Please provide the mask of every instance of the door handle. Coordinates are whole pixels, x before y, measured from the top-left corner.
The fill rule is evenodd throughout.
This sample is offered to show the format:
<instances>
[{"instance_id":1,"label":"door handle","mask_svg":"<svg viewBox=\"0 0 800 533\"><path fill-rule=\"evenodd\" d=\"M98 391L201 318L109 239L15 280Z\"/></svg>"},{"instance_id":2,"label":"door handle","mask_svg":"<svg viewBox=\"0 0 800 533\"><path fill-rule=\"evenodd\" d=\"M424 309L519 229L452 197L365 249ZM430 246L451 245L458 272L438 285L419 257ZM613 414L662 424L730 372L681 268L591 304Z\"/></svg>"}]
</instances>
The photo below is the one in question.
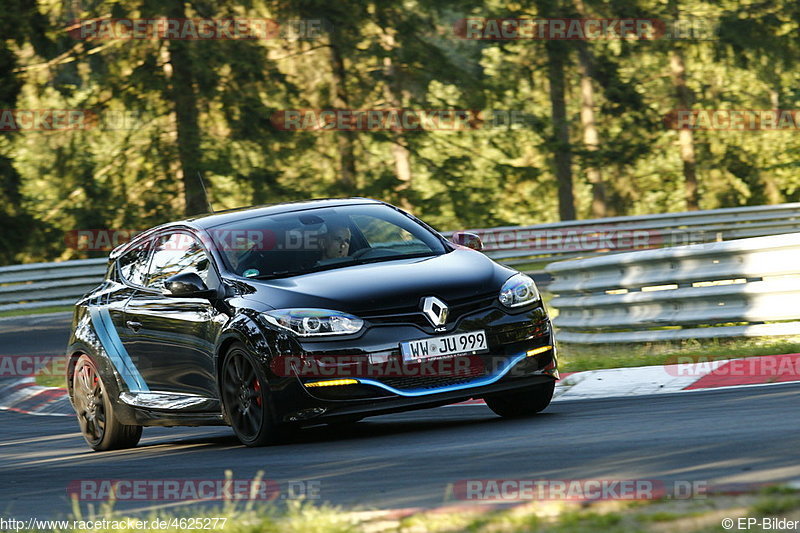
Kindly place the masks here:
<instances>
[{"instance_id":1,"label":"door handle","mask_svg":"<svg viewBox=\"0 0 800 533\"><path fill-rule=\"evenodd\" d=\"M128 320L127 322L126 320L126 325L132 330L137 333L142 326L142 323L137 321Z\"/></svg>"}]
</instances>

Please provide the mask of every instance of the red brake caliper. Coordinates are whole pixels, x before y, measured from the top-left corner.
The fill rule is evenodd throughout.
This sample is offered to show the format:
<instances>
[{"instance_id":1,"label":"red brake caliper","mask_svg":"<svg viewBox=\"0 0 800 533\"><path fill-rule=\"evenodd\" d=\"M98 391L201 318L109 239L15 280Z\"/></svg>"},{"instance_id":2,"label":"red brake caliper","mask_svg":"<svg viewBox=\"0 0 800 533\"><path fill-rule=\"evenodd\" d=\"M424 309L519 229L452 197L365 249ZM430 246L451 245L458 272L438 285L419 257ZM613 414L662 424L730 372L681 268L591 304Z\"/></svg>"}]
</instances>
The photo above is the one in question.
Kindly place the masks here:
<instances>
[{"instance_id":1,"label":"red brake caliper","mask_svg":"<svg viewBox=\"0 0 800 533\"><path fill-rule=\"evenodd\" d=\"M262 405L261 392L261 387L259 382L257 378L255 378L254 381L254 389L257 393L256 400L257 405L260 406Z\"/></svg>"}]
</instances>

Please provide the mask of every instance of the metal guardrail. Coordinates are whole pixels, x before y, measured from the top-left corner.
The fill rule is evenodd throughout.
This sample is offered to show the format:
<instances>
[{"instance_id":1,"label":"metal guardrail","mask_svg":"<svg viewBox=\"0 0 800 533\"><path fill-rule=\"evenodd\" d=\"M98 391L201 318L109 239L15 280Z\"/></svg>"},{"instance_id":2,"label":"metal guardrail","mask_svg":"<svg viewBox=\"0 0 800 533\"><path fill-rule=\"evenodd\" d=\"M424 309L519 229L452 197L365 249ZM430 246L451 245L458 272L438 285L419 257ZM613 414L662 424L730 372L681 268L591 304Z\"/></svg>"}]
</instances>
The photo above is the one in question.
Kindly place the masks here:
<instances>
[{"instance_id":1,"label":"metal guardrail","mask_svg":"<svg viewBox=\"0 0 800 533\"><path fill-rule=\"evenodd\" d=\"M49 263L35 263L0 267L0 311L27 309L35 309L45 307L71 305L81 296L98 285L106 272L108 260L103 258Z\"/></svg>"},{"instance_id":2,"label":"metal guardrail","mask_svg":"<svg viewBox=\"0 0 800 533\"><path fill-rule=\"evenodd\" d=\"M800 232L800 202L767 206L753 206L700 211L582 220L527 226L519 226L469 230L478 234L484 242L487 255L510 266L527 265L544 265L554 261L646 249L662 248L676 246Z\"/></svg>"},{"instance_id":3,"label":"metal guardrail","mask_svg":"<svg viewBox=\"0 0 800 533\"><path fill-rule=\"evenodd\" d=\"M554 322L559 331L558 337L561 342L589 344L629 343L723 337L744 337L800 334L800 233L693 245L552 263L546 269L554 278L548 289L557 295L549 304L559 310Z\"/></svg>"},{"instance_id":4,"label":"metal guardrail","mask_svg":"<svg viewBox=\"0 0 800 533\"><path fill-rule=\"evenodd\" d=\"M800 203L748 207L574 221L527 226L504 227L472 230L484 238L486 255L502 263L536 273L537 282L544 285L549 279L539 271L545 264L564 259L614 254L634 249L660 248L699 242L723 241L758 236L800 232ZM0 311L69 305L98 284L106 270L106 258L51 263L40 263L0 267Z\"/></svg>"}]
</instances>

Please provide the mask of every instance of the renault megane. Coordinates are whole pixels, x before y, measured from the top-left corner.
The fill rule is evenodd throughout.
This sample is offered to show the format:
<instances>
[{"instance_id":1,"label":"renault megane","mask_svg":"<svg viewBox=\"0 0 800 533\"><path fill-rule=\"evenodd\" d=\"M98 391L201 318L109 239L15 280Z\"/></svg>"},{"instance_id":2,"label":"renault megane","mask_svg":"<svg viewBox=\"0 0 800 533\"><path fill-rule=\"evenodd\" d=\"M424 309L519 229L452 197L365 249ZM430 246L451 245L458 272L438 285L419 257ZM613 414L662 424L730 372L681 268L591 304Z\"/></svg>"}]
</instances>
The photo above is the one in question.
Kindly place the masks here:
<instances>
[{"instance_id":1,"label":"renault megane","mask_svg":"<svg viewBox=\"0 0 800 533\"><path fill-rule=\"evenodd\" d=\"M136 446L144 426L175 426L230 425L243 445L257 446L275 442L291 427L352 422L363 417L481 399L496 413L505 417L533 415L549 405L558 376L555 345L551 324L533 279L496 263L478 250L483 247L477 235L458 231L450 241L415 217L391 205L374 200L353 198L274 205L208 215L152 228L111 252L105 281L76 304L67 357L69 395L86 441L95 451Z\"/></svg>"}]
</instances>

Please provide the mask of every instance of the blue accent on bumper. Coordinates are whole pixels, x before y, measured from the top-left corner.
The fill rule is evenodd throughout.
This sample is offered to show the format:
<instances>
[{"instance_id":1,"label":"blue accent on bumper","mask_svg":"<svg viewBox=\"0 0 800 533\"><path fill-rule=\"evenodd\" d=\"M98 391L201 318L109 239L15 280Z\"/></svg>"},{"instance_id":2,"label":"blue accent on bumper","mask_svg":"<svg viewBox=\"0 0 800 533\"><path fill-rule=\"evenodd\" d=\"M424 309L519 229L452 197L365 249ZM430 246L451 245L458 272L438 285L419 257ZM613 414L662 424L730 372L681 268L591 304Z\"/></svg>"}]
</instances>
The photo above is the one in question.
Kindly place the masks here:
<instances>
[{"instance_id":1,"label":"blue accent on bumper","mask_svg":"<svg viewBox=\"0 0 800 533\"><path fill-rule=\"evenodd\" d=\"M124 347L107 309L92 307L89 311L95 331L102 345L114 366L131 392L149 392L149 388Z\"/></svg>"},{"instance_id":2,"label":"blue accent on bumper","mask_svg":"<svg viewBox=\"0 0 800 533\"><path fill-rule=\"evenodd\" d=\"M400 396L409 397L415 397L454 391L479 387L489 385L498 381L509 372L512 367L526 358L526 351L515 356L511 359L493 375L465 383L447 386L431 389L422 389L400 390L382 383L374 380L357 378L359 383L379 387Z\"/></svg>"}]
</instances>

